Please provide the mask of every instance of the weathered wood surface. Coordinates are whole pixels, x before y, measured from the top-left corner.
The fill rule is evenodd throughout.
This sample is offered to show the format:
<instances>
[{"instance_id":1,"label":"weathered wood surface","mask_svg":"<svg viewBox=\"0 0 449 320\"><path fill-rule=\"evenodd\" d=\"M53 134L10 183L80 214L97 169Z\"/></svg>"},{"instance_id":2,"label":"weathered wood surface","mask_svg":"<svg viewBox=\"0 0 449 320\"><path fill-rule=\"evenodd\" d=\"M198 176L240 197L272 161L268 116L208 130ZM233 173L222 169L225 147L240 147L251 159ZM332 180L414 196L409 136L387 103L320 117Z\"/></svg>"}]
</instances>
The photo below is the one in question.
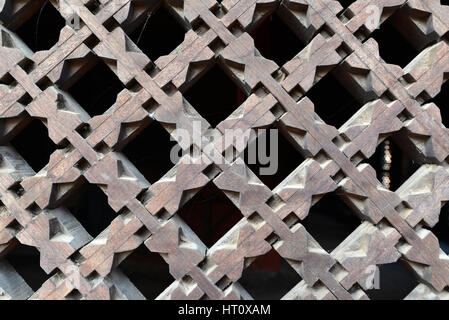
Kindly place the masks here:
<instances>
[{"instance_id":1,"label":"weathered wood surface","mask_svg":"<svg viewBox=\"0 0 449 320\"><path fill-rule=\"evenodd\" d=\"M407 298L449 298L449 258L441 249L431 229L438 221L440 209L449 198L448 167L449 131L443 126L438 106L424 101L437 95L449 74L449 7L441 5L439 0L358 0L345 9L335 0L223 0L220 4L214 0L144 1L122 0L51 0L64 18L68 18L72 8L77 8L81 23L77 30L67 26L61 30L59 42L48 51L31 52L13 32L23 19L40 8L33 1L7 0L0 10L0 78L14 78L10 84L0 84L1 154L0 179L0 252L5 254L18 242L38 248L41 258L41 267L46 273L57 272L34 293L4 258L0 264L0 297L15 299L139 299L144 297L120 271L120 263L143 242L150 251L160 253L168 264L175 281L157 299L246 299L251 297L238 281L250 261L274 248L304 279L285 295L284 299L366 299L366 267L403 260L415 273L420 283ZM232 159L210 159L205 152L187 164L180 162L154 185L146 181L120 151L124 142L150 121L159 121L170 133L174 127L187 129L193 136L193 120L206 122L183 97L183 92L208 68L218 61L248 95L236 117L223 121L213 133L221 137L227 128L256 128L278 123L307 159L273 191L252 175L250 179L246 165ZM245 217L211 248L207 248L177 215L178 208L210 181L230 197ZM322 195L338 189L363 222L338 248L328 254L301 224L312 206ZM95 56L104 60L124 85L134 90L124 89L108 112L92 118L61 88ZM188 27L184 42L171 54L152 61L136 46L132 46L124 30L163 3ZM337 65L344 80L365 104L360 111L339 129L326 124L314 113L314 103L304 94ZM369 37L374 28L367 21L367 6L378 8L381 22L401 7L410 14L403 21L421 52L406 68L388 64L380 57L377 41ZM378 144L401 129L401 139L423 166L396 192L385 190L377 180L373 168L360 162L372 156ZM283 67L261 56L248 32L275 11L309 44ZM64 200L84 180L102 186L111 207L120 214L95 240L64 207ZM8 142L27 125L30 117L43 121L53 142L59 144L65 141L71 147L55 150L47 166L36 174ZM220 155L228 147L216 142L214 146ZM50 84L45 87L41 85L43 79Z\"/></svg>"}]
</instances>

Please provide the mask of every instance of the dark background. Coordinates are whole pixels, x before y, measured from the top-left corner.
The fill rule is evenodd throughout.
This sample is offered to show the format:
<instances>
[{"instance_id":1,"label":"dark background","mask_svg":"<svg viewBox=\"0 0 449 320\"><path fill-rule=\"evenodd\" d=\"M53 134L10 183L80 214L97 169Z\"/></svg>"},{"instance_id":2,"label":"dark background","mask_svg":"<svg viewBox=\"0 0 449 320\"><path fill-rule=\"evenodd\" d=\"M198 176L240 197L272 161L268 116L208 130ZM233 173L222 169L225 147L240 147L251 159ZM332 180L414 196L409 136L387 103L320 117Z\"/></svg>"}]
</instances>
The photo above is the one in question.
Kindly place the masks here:
<instances>
[{"instance_id":1,"label":"dark background","mask_svg":"<svg viewBox=\"0 0 449 320\"><path fill-rule=\"evenodd\" d=\"M193 229L209 248L236 223L242 218L241 213L226 196L217 189L213 183L209 183L177 213ZM183 93L185 97L214 127L230 115L246 98L245 94L223 71L217 63L190 89ZM312 207L308 217L302 222L307 229L324 248L330 252L360 224L360 219L355 216L336 191L327 195ZM258 259L244 272L240 282L255 299L279 299L300 281L300 276L273 250ZM169 141L169 135L158 123L152 123L138 137L121 150L143 174L149 182L154 183L170 169L169 152L173 143ZM113 73L101 60L97 60L91 70L77 82L65 88L85 109L92 116L103 114L115 101L115 97L124 87ZM157 13L129 32L129 36L152 60L169 53L183 41L184 30L165 9L160 9ZM306 94L314 102L317 114L329 124L340 127L362 106L335 77L335 72L331 72ZM167 265L159 255L152 253L142 246L121 264L120 268L147 298L154 298L175 280L169 274ZM281 66L295 56L306 45L274 14L251 32L257 47L263 56L273 60ZM99 187L85 183L79 191L64 203L92 236L96 236L116 217L116 213L108 206L106 197ZM15 31L33 51L49 49L57 40L64 21L49 2ZM38 120L34 120L10 142L37 172L47 164L51 153L58 148L47 136L46 127ZM385 144L381 144L372 158L366 161L376 169L379 180L387 173L391 177L391 190L395 190L419 168L419 164L402 150L394 137L389 140L393 162L390 170L384 170ZM405 67L418 53L394 27L394 16L372 35L379 44L382 58L388 62ZM417 284L415 276L400 262L381 267L381 290L372 290L367 294L374 299L397 299L405 297ZM38 252L33 248L19 245L7 255L8 259L35 291L49 277L40 269ZM261 180L272 189L305 159L282 135L279 146L279 172L273 176L260 176ZM448 208L443 207L440 222L432 231L440 238L442 248L448 253ZM441 93L433 100L441 109L444 123L449 126L449 88L446 82ZM249 167L257 174L260 165L256 164ZM353 1L341 1L344 6Z\"/></svg>"}]
</instances>

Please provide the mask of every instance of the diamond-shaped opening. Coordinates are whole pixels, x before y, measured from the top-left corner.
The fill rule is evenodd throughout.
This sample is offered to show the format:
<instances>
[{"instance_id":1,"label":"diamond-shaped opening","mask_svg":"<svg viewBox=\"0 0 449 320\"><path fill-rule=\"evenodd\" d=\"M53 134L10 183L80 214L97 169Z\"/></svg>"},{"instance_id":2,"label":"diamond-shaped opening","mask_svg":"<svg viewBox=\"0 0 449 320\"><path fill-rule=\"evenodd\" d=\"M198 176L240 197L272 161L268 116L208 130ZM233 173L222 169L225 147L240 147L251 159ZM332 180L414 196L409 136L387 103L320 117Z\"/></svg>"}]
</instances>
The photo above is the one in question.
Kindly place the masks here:
<instances>
[{"instance_id":1,"label":"diamond-shaped opening","mask_svg":"<svg viewBox=\"0 0 449 320\"><path fill-rule=\"evenodd\" d=\"M279 67L282 67L285 63L289 61L305 48L306 44L295 34L289 26L287 26L277 14L273 14L267 18L250 33L255 42L255 45L263 57L275 61Z\"/></svg>"},{"instance_id":2,"label":"diamond-shaped opening","mask_svg":"<svg viewBox=\"0 0 449 320\"><path fill-rule=\"evenodd\" d=\"M117 214L109 205L107 196L97 185L91 184L86 181L81 187L72 193L64 203L66 207L81 224L90 235L95 238L104 230L108 227L113 220L117 217Z\"/></svg>"},{"instance_id":3,"label":"diamond-shaped opening","mask_svg":"<svg viewBox=\"0 0 449 320\"><path fill-rule=\"evenodd\" d=\"M301 153L297 150L295 148L279 130L273 127L261 134L265 137L265 144L262 136L260 136L248 146L244 153L244 160L253 173L255 173L266 186L272 190L280 183L305 160ZM259 153L263 156L267 157L269 162L266 163L267 159L259 158ZM257 149L257 157L250 157L250 153L254 156ZM276 135L272 135L277 131L277 140ZM250 159L256 160L256 162L250 161ZM278 170L271 170L270 167L274 169ZM273 175L270 171L274 171Z\"/></svg>"},{"instance_id":4,"label":"diamond-shaped opening","mask_svg":"<svg viewBox=\"0 0 449 320\"><path fill-rule=\"evenodd\" d=\"M12 251L7 254L6 259L14 268L17 272L24 280L33 290L33 291L37 291L45 281L51 277L51 275L47 275L44 270L40 266L40 253L35 247L29 246L24 245L19 243Z\"/></svg>"},{"instance_id":5,"label":"diamond-shaped opening","mask_svg":"<svg viewBox=\"0 0 449 320\"><path fill-rule=\"evenodd\" d=\"M360 219L356 216L336 192L332 192L325 195L314 205L311 208L307 217L301 223L313 237L323 248L329 252L331 252L353 232L361 223Z\"/></svg>"},{"instance_id":6,"label":"diamond-shaped opening","mask_svg":"<svg viewBox=\"0 0 449 320\"><path fill-rule=\"evenodd\" d=\"M431 230L437 237L439 241L440 247L448 256L449 254L449 204L446 203L441 209L438 223L434 226Z\"/></svg>"},{"instance_id":7,"label":"diamond-shaped opening","mask_svg":"<svg viewBox=\"0 0 449 320\"><path fill-rule=\"evenodd\" d=\"M279 300L290 290L302 280L299 274L290 266L288 262L279 255L276 250L273 249L264 255L257 258L249 267L244 270L239 282L255 300Z\"/></svg>"},{"instance_id":8,"label":"diamond-shaped opening","mask_svg":"<svg viewBox=\"0 0 449 320\"><path fill-rule=\"evenodd\" d=\"M34 119L18 134L10 141L11 144L32 168L35 172L39 172L44 167L48 164L51 154L58 148L48 136L48 131L44 124L39 119Z\"/></svg>"},{"instance_id":9,"label":"diamond-shaped opening","mask_svg":"<svg viewBox=\"0 0 449 320\"><path fill-rule=\"evenodd\" d=\"M433 102L434 103L439 107L441 114L442 119L442 123L448 128L449 128L449 80L448 80L442 85L440 93L435 97L429 101L426 101L426 104L429 103Z\"/></svg>"},{"instance_id":10,"label":"diamond-shaped opening","mask_svg":"<svg viewBox=\"0 0 449 320\"><path fill-rule=\"evenodd\" d=\"M203 242L209 248L221 238L228 231L244 217L238 208L232 202L213 182L210 182L205 186L183 206L178 210L177 215L182 218Z\"/></svg>"},{"instance_id":11,"label":"diamond-shaped opening","mask_svg":"<svg viewBox=\"0 0 449 320\"><path fill-rule=\"evenodd\" d=\"M377 179L389 190L395 191L410 177L418 170L420 166L417 162L413 160L411 156L399 147L400 144L395 142L394 138L389 138L378 146L374 155L365 162L369 163L376 171Z\"/></svg>"},{"instance_id":12,"label":"diamond-shaped opening","mask_svg":"<svg viewBox=\"0 0 449 320\"><path fill-rule=\"evenodd\" d=\"M89 10L91 12L94 14L96 14L99 10L101 6L101 2L98 0L88 0L86 4L85 4L86 6Z\"/></svg>"},{"instance_id":13,"label":"diamond-shaped opening","mask_svg":"<svg viewBox=\"0 0 449 320\"><path fill-rule=\"evenodd\" d=\"M157 60L159 57L170 54L176 47L184 41L185 31L178 23L175 18L171 15L165 7L163 5L153 13L148 15L147 19L129 35L132 41L153 61Z\"/></svg>"},{"instance_id":14,"label":"diamond-shaped opening","mask_svg":"<svg viewBox=\"0 0 449 320\"><path fill-rule=\"evenodd\" d=\"M156 298L169 286L174 282L174 279L169 272L169 266L158 253L153 253L143 244L138 248L121 263L119 267L121 271L125 274L138 290L144 295L146 299L152 300Z\"/></svg>"},{"instance_id":15,"label":"diamond-shaped opening","mask_svg":"<svg viewBox=\"0 0 449 320\"><path fill-rule=\"evenodd\" d=\"M68 300L80 300L84 297L83 296L77 289L73 289L70 293L66 295L65 299Z\"/></svg>"},{"instance_id":16,"label":"diamond-shaped opening","mask_svg":"<svg viewBox=\"0 0 449 320\"><path fill-rule=\"evenodd\" d=\"M98 59L98 62L73 85L67 90L72 96L91 117L103 114L107 110L116 102L117 96L125 87L115 74L106 64L103 60Z\"/></svg>"},{"instance_id":17,"label":"diamond-shaped opening","mask_svg":"<svg viewBox=\"0 0 449 320\"><path fill-rule=\"evenodd\" d=\"M398 261L398 262L379 266L379 273L377 277L378 281L378 289L373 289L365 291L368 296L371 300L402 300L419 284L413 273L402 262ZM374 284L376 284L376 276L374 279Z\"/></svg>"},{"instance_id":18,"label":"diamond-shaped opening","mask_svg":"<svg viewBox=\"0 0 449 320\"><path fill-rule=\"evenodd\" d=\"M177 143L170 140L170 134L156 121L154 121L148 126L121 151L134 165L147 180L152 184L156 182L174 166L170 158L170 153L172 149Z\"/></svg>"},{"instance_id":19,"label":"diamond-shaped opening","mask_svg":"<svg viewBox=\"0 0 449 320\"><path fill-rule=\"evenodd\" d=\"M380 55L387 63L399 65L403 68L409 64L420 52L410 44L396 27L396 26L401 25L400 20L400 13L399 10L381 24L380 28L374 31L370 36L378 42Z\"/></svg>"},{"instance_id":20,"label":"diamond-shaped opening","mask_svg":"<svg viewBox=\"0 0 449 320\"><path fill-rule=\"evenodd\" d=\"M15 31L18 35L27 45L33 52L47 50L54 46L58 42L60 31L66 24L64 18L59 13L57 9L52 5L50 1L45 1L38 11L17 29Z\"/></svg>"},{"instance_id":21,"label":"diamond-shaped opening","mask_svg":"<svg viewBox=\"0 0 449 320\"><path fill-rule=\"evenodd\" d=\"M348 120L363 106L339 81L336 76L335 71L330 72L311 88L307 93L307 97L309 97L314 104L316 113L328 124L339 128Z\"/></svg>"},{"instance_id":22,"label":"diamond-shaped opening","mask_svg":"<svg viewBox=\"0 0 449 320\"><path fill-rule=\"evenodd\" d=\"M358 0L337 0L342 6L343 8L347 8L353 3L357 1Z\"/></svg>"},{"instance_id":23,"label":"diamond-shaped opening","mask_svg":"<svg viewBox=\"0 0 449 320\"><path fill-rule=\"evenodd\" d=\"M219 123L227 118L244 100L246 96L243 92L225 73L218 64L216 64L189 89L184 94L184 96L189 103L210 123L212 127L216 127Z\"/></svg>"},{"instance_id":24,"label":"diamond-shaped opening","mask_svg":"<svg viewBox=\"0 0 449 320\"><path fill-rule=\"evenodd\" d=\"M3 85L9 86L11 87L15 86L16 82L14 78L14 76L13 78L9 72L7 72L0 80L0 84Z\"/></svg>"}]
</instances>

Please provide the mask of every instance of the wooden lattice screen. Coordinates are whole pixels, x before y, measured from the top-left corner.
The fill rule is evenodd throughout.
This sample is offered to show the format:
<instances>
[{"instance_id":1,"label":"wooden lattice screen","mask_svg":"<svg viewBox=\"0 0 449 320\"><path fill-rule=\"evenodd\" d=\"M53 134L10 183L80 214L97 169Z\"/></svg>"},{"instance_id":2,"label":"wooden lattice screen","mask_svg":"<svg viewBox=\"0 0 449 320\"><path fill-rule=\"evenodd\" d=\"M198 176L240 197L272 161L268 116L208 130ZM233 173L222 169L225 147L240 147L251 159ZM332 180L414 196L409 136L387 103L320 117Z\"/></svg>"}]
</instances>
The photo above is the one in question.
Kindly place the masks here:
<instances>
[{"instance_id":1,"label":"wooden lattice screen","mask_svg":"<svg viewBox=\"0 0 449 320\"><path fill-rule=\"evenodd\" d=\"M143 244L148 252L161 254L174 281L157 295L157 299L249 299L253 298L239 281L244 270L256 259L273 249L298 273L300 281L286 291L282 299L368 299L370 268L402 261L418 282L406 298L449 298L449 260L432 228L439 222L441 208L449 198L448 164L449 134L442 117L449 102L435 103L449 75L449 3L438 0L362 0L356 1L310 0L10 0L0 1L0 116L1 120L0 173L0 299L144 299L136 284L121 271L121 263ZM226 129L253 129L278 127L290 145L294 146L305 160L273 190L269 188L235 156L244 150L236 149L233 157L224 158L226 149L238 147L221 139ZM176 165L150 184L123 151L149 126L158 123L172 136L175 128L203 137L200 145L178 141L187 155ZM228 197L243 216L220 240L207 247L178 213L189 200L210 182ZM208 70L218 65L244 94L243 103L214 129L184 96ZM336 192L349 206L362 223L333 251L327 252L302 223L324 195ZM130 36L162 6L186 31L184 39L171 54L150 58ZM253 31L274 14L307 45L284 64L267 59L255 45ZM419 167L394 193L383 186L368 161L386 138L393 139ZM95 114L69 94L98 63L107 65L106 71L122 86L109 109ZM99 235L89 234L67 202L85 185L99 186L116 216ZM339 107L331 104L319 112L313 97L333 95L338 102L339 91L310 93L331 75L360 103L341 127L326 120L326 111ZM51 6L65 22L56 39L48 48L33 47L18 30L31 19L39 19L43 6ZM379 43L374 35L394 16L397 28L416 51L406 65L399 66L382 55L378 47L395 45ZM14 140L31 126L44 124L49 133L35 138L36 142L50 138L56 146L48 163L33 170L29 164L40 150L40 142L27 157ZM35 247L40 253L40 267L49 276L32 290L25 276L7 261L19 245ZM137 146L162 153L151 140ZM210 95L210 108L222 97ZM406 55L404 46L393 49ZM195 121L202 123L199 133Z\"/></svg>"}]
</instances>

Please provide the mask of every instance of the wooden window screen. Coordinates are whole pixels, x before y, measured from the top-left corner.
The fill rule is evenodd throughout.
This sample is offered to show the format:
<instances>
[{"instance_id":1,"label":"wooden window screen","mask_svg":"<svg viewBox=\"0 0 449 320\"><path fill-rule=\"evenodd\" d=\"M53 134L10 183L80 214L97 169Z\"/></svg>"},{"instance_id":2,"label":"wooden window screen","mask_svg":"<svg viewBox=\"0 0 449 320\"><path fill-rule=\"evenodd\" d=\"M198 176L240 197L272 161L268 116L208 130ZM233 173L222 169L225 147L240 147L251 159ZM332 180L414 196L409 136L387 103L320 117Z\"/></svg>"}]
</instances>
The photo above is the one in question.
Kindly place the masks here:
<instances>
[{"instance_id":1,"label":"wooden window screen","mask_svg":"<svg viewBox=\"0 0 449 320\"><path fill-rule=\"evenodd\" d=\"M21 299L147 299L138 288L141 280L128 278L123 265L138 250L162 260L173 280L154 294L156 299L254 299L240 279L254 261L272 252L297 275L298 280L279 297L285 299L370 299L372 268L400 262L415 282L405 296L409 299L449 298L449 263L438 230L441 209L449 197L448 163L449 133L446 128L449 106L445 82L449 77L449 3L437 0L370 0L348 1L322 0L168 0L164 1L104 0L5 0L0 10L0 298ZM298 153L296 162L272 189L236 157L224 158L224 151L235 146L221 143L226 128L256 129L278 127L287 147ZM210 236L207 241L190 227L183 210L205 187L215 189L236 218L217 240ZM331 196L343 200L360 222L336 247L326 250L319 234L330 232L326 227L312 233L313 222L307 222L321 202ZM395 143L417 169L394 191L383 186L369 161L384 142ZM184 98L211 72L220 72L235 85L235 109L224 110L220 105L222 87L211 86L210 105L200 108ZM174 128L185 129L193 135L199 120L204 144L198 145L178 141L191 163L180 161L174 166L168 162ZM274 51L264 50L263 35L255 35L269 18L285 25L294 35L291 42L271 44ZM143 24L151 24L160 10L163 14L159 21L178 24L182 35L161 31L144 32ZM336 121L329 115L346 93L356 101L342 109L345 119ZM14 252L23 246L38 253L36 260L14 258ZM140 169L144 150L158 158L154 167ZM27 279L25 272L33 262L43 274L43 280ZM95 194L94 217L86 217L85 198ZM203 112L210 110L226 113L221 119L205 119ZM212 159L203 150L214 147L220 161ZM327 81L334 81L341 89L328 91ZM391 27L390 42L381 40ZM171 51L156 48L161 40ZM401 36L410 47L397 45ZM107 94L96 90L107 86ZM94 226L83 221L97 220Z\"/></svg>"}]
</instances>

